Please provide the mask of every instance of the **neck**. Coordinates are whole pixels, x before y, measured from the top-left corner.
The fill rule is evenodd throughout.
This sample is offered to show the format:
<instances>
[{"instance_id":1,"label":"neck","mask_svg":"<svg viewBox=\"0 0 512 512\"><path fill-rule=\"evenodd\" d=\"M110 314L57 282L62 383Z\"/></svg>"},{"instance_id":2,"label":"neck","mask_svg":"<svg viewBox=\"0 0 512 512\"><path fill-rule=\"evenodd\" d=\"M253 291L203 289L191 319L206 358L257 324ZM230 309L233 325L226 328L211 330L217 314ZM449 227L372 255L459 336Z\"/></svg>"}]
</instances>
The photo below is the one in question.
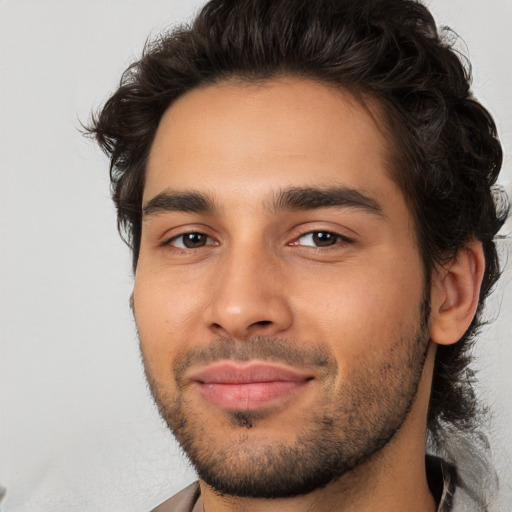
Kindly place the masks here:
<instances>
[{"instance_id":1,"label":"neck","mask_svg":"<svg viewBox=\"0 0 512 512\"><path fill-rule=\"evenodd\" d=\"M377 510L381 512L435 512L436 504L428 488L424 464L420 467L414 468L409 464L389 465L386 472L375 473L375 468L369 469L373 464L369 462L325 487L303 496L273 500L220 496L201 481L201 489L204 512L289 512L304 512L314 510L318 512L373 512Z\"/></svg>"},{"instance_id":2,"label":"neck","mask_svg":"<svg viewBox=\"0 0 512 512\"><path fill-rule=\"evenodd\" d=\"M403 425L386 446L367 461L322 489L318 489L306 495L280 499L243 498L219 495L204 482L200 482L203 508L203 512L289 512L304 512L314 510L318 512L391 512L435 512L437 505L428 487L425 464L426 419L435 351L435 347L430 347L416 399Z\"/></svg>"}]
</instances>

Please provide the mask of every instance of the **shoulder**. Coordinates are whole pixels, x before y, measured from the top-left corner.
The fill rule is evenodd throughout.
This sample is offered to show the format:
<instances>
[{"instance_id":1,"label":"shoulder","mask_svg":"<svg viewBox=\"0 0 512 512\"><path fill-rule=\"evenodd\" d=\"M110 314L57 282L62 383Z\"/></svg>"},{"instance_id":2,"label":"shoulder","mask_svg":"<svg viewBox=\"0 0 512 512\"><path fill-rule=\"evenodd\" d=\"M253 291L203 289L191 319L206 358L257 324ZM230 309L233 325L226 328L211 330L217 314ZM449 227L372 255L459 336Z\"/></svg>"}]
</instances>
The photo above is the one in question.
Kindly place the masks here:
<instances>
[{"instance_id":1,"label":"shoulder","mask_svg":"<svg viewBox=\"0 0 512 512\"><path fill-rule=\"evenodd\" d=\"M150 512L193 512L194 505L196 504L200 496L200 489L198 481L193 483L175 495L156 507Z\"/></svg>"}]
</instances>

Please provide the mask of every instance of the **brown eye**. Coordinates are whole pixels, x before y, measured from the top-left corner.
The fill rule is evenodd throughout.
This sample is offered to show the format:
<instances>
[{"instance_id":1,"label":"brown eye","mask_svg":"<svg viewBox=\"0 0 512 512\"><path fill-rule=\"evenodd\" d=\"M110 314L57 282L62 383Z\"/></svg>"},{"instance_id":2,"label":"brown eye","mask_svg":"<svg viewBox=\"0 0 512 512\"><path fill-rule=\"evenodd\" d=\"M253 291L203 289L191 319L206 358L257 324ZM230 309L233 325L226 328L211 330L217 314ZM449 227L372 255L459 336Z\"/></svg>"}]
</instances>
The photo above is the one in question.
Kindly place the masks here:
<instances>
[{"instance_id":1,"label":"brown eye","mask_svg":"<svg viewBox=\"0 0 512 512\"><path fill-rule=\"evenodd\" d=\"M335 245L340 242L346 240L338 234L326 231L315 231L302 235L298 240L298 245L316 247L327 247Z\"/></svg>"},{"instance_id":2,"label":"brown eye","mask_svg":"<svg viewBox=\"0 0 512 512\"><path fill-rule=\"evenodd\" d=\"M333 245L339 241L339 236L329 232L323 232L319 231L321 232L316 232L312 234L312 239L316 246L329 246Z\"/></svg>"},{"instance_id":3,"label":"brown eye","mask_svg":"<svg viewBox=\"0 0 512 512\"><path fill-rule=\"evenodd\" d=\"M186 233L173 238L169 241L169 245L179 248L184 249L194 249L203 247L207 245L212 245L213 241L206 234L197 232L193 232L189 233Z\"/></svg>"}]
</instances>

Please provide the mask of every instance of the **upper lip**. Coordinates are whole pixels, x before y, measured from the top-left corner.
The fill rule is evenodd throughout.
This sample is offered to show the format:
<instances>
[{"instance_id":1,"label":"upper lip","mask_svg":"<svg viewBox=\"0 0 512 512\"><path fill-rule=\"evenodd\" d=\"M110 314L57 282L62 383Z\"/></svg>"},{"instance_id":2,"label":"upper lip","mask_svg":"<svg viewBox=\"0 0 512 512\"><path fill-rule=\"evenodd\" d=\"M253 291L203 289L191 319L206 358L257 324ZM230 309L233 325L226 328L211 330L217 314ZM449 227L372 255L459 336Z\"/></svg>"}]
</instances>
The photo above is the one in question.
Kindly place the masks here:
<instances>
[{"instance_id":1,"label":"upper lip","mask_svg":"<svg viewBox=\"0 0 512 512\"><path fill-rule=\"evenodd\" d=\"M313 378L312 374L282 365L250 361L248 362L224 361L212 364L207 367L191 373L188 377L192 380L204 384L239 384L260 383L282 381L293 382L297 382L309 380Z\"/></svg>"}]
</instances>

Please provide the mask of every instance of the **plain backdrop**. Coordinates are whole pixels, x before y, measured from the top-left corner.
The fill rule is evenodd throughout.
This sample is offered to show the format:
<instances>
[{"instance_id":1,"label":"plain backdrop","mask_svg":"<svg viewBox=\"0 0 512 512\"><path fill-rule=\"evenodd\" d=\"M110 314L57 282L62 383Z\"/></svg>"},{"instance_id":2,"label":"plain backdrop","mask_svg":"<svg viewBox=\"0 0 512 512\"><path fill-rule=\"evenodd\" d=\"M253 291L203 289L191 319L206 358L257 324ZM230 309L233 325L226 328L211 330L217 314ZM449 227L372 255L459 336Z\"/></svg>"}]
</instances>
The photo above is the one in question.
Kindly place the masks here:
<instances>
[{"instance_id":1,"label":"plain backdrop","mask_svg":"<svg viewBox=\"0 0 512 512\"><path fill-rule=\"evenodd\" d=\"M0 0L0 309L0 484L8 490L0 508L5 512L123 511L146 512L195 478L156 412L143 379L134 326L128 305L132 282L128 250L117 236L114 210L110 200L106 158L79 133L80 120L87 121L92 108L98 108L114 89L122 71L139 54L147 36L179 20L189 19L199 6L198 0ZM512 0L433 0L429 3L439 24L452 26L466 42L460 46L473 60L475 94L495 115L506 153L502 182L512 189L512 37ZM478 345L479 392L494 408L491 438L495 462L501 474L502 494L495 510L511 511L512 381L512 271L508 267L491 305L491 318L501 311L497 321L483 332ZM502 252L512 254L510 240L501 243Z\"/></svg>"}]
</instances>

